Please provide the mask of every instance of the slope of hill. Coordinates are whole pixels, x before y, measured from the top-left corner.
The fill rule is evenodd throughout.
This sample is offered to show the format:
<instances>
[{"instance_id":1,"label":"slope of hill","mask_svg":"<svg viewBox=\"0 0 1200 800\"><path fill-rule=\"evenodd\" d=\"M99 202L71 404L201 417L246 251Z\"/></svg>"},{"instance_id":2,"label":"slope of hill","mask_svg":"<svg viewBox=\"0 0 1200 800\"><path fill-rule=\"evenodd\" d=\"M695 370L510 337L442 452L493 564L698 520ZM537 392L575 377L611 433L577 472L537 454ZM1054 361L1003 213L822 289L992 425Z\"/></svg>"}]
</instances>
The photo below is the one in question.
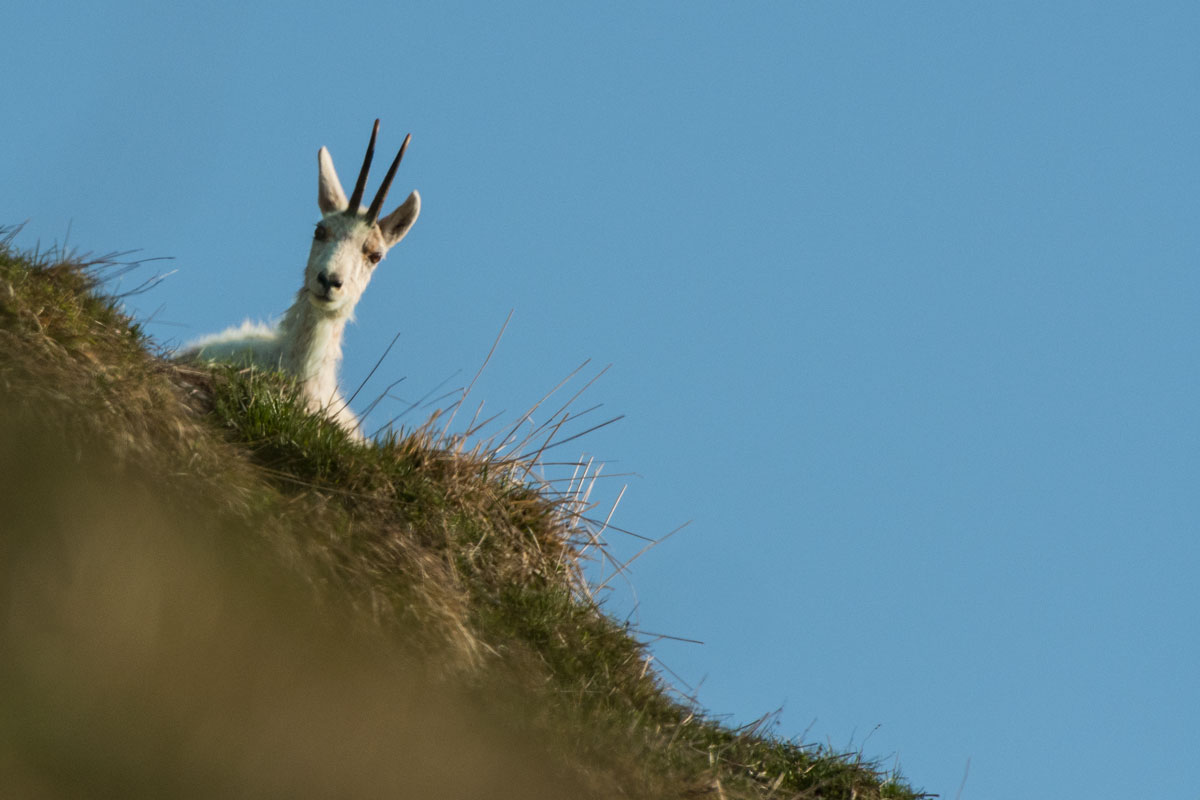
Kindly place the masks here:
<instances>
[{"instance_id":1,"label":"slope of hill","mask_svg":"<svg viewBox=\"0 0 1200 800\"><path fill-rule=\"evenodd\" d=\"M578 562L594 532L579 483L562 492L539 480L530 463L489 454L429 425L362 447L333 424L304 413L281 375L183 366L164 360L116 302L96 290L113 262L18 252L8 236L0 248L0 523L0 779L6 796L546 797L911 798L923 796L857 755L772 738L754 729L730 730L670 693L635 639L591 601Z\"/></svg>"}]
</instances>

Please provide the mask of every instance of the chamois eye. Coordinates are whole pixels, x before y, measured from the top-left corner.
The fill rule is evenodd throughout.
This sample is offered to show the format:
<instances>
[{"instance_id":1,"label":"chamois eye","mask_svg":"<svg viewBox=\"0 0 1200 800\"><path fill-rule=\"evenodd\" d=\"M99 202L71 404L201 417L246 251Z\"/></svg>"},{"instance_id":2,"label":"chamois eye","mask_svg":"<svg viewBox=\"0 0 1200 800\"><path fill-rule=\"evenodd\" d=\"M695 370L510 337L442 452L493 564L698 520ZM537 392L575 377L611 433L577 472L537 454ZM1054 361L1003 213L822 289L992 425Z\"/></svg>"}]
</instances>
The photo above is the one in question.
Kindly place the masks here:
<instances>
[{"instance_id":1,"label":"chamois eye","mask_svg":"<svg viewBox=\"0 0 1200 800\"><path fill-rule=\"evenodd\" d=\"M373 265L377 264L382 260L383 254L379 252L373 252L368 254L367 258Z\"/></svg>"},{"instance_id":2,"label":"chamois eye","mask_svg":"<svg viewBox=\"0 0 1200 800\"><path fill-rule=\"evenodd\" d=\"M328 235L327 231L322 225L318 225L315 230L314 235L314 239L317 241L325 241Z\"/></svg>"}]
</instances>

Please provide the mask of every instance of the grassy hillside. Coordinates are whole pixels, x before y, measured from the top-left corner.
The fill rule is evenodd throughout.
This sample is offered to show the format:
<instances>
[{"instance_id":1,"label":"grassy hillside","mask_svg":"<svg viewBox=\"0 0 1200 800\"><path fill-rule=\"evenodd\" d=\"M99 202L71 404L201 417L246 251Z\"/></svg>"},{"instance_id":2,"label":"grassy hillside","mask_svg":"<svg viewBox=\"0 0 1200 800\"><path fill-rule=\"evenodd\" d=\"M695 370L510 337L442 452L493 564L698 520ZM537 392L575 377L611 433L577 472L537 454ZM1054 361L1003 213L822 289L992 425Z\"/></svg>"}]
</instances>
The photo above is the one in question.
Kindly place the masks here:
<instances>
[{"instance_id":1,"label":"grassy hillside","mask_svg":"<svg viewBox=\"0 0 1200 800\"><path fill-rule=\"evenodd\" d=\"M722 726L669 694L639 643L591 602L579 570L580 549L594 533L580 494L540 484L526 462L487 455L426 426L366 447L350 441L338 427L302 412L287 381L277 375L172 365L96 286L113 265L17 252L7 239L0 251L0 480L0 795L17 797L138 796L170 797L671 798L910 798L922 796L859 757Z\"/></svg>"}]
</instances>

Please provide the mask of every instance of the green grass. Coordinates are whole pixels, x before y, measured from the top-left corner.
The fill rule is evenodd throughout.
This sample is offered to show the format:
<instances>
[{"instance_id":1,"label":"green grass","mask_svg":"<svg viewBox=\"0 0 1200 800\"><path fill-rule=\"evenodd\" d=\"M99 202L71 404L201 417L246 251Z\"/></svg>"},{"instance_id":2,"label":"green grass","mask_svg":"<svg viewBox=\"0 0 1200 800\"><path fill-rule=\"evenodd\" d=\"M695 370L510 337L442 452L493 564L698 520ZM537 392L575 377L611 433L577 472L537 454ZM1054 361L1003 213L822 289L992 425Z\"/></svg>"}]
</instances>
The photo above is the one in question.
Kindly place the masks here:
<instances>
[{"instance_id":1,"label":"green grass","mask_svg":"<svg viewBox=\"0 0 1200 800\"><path fill-rule=\"evenodd\" d=\"M154 346L96 285L117 266L110 261L19 253L6 241L0 249L0 411L8 421L0 438L3 492L0 592L8 610L0 634L0 706L15 711L0 716L0 783L46 798L81 794L166 795L516 797L912 798L922 796L860 755L776 739L767 725L731 730L673 694L649 663L645 647L590 600L580 570L581 548L595 531L578 493L554 491L521 461L488 454L430 424L364 446L296 402L295 387L275 373L172 364L153 353Z\"/></svg>"}]
</instances>

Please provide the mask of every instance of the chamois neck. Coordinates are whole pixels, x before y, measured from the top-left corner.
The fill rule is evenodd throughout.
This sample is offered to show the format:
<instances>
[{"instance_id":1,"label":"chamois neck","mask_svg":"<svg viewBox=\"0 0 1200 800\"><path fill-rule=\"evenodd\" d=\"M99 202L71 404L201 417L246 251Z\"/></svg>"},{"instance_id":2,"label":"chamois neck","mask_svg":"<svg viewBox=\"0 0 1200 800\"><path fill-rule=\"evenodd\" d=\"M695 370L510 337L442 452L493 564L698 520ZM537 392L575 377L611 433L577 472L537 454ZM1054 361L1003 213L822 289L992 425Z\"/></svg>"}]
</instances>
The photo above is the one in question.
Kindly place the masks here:
<instances>
[{"instance_id":1,"label":"chamois neck","mask_svg":"<svg viewBox=\"0 0 1200 800\"><path fill-rule=\"evenodd\" d=\"M331 398L337 391L337 373L342 356L342 341L345 327L350 318L348 314L326 313L313 306L306 289L302 289L280 323L280 332L282 341L281 366L323 396Z\"/></svg>"}]
</instances>

